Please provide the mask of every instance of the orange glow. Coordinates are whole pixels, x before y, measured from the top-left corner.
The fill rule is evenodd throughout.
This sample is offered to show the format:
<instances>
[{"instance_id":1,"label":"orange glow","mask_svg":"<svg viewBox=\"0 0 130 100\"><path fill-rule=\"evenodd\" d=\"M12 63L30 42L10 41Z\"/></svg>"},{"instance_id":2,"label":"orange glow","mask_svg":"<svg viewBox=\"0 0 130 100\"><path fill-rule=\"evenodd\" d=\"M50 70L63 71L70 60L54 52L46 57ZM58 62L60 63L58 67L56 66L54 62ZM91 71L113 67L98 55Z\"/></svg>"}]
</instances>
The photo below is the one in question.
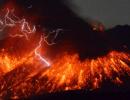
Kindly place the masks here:
<instances>
[{"instance_id":1,"label":"orange glow","mask_svg":"<svg viewBox=\"0 0 130 100\"><path fill-rule=\"evenodd\" d=\"M66 54L62 56L62 60L61 58L57 59L55 63L53 64L51 68L44 72L43 71L42 77L46 77L47 75L48 79L47 82L52 82L53 85L49 92L52 92L58 90L69 90L82 89L85 87L91 88L92 89L99 88L104 80L109 80L114 82L118 84L123 83L121 77L119 77L126 74L124 73L127 73L129 77L130 73L130 69L129 66L126 62L127 60L129 61L130 59L128 54L116 52L117 51L112 51L107 55L103 57L99 57L95 59L86 59L86 60L81 62L79 59L78 54L72 55L68 55Z\"/></svg>"},{"instance_id":2,"label":"orange glow","mask_svg":"<svg viewBox=\"0 0 130 100\"><path fill-rule=\"evenodd\" d=\"M103 82L105 81L109 81L119 85L123 84L123 79L121 78L125 76L129 77L130 75L130 67L128 63L130 62L130 55L129 53L113 51L109 52L108 54L101 57L98 57L94 59L92 58L86 58L86 60L82 61L80 59L78 53L73 54L71 55L66 52L67 53L60 53L60 51L55 59L51 61L51 63L50 67L46 67L46 65L41 61L37 58L43 57L39 54L42 54L43 52L47 53L47 51L42 51L42 45L47 42L48 43L47 41L41 42L43 41L38 38L42 36L37 36L35 26L31 29L30 26L27 22L16 21L15 23L14 21L11 17L7 16L6 16L3 22L5 22L5 21L7 17L13 22L8 21L8 23L4 23L2 24L4 28L1 29L3 32L7 25L10 29L9 28L7 32L9 35L9 39L5 39L3 46L0 50L0 99L19 99L26 98L33 95L37 95L43 93L49 93L61 91L75 90L84 89L91 89L93 90L102 87ZM26 26L21 30L21 26L20 25L24 26ZM43 37L45 41L48 36L47 37ZM15 25L17 23L17 24L21 24L19 25ZM14 26L9 26L13 24ZM55 44L53 40L53 44Z\"/></svg>"},{"instance_id":3,"label":"orange glow","mask_svg":"<svg viewBox=\"0 0 130 100\"><path fill-rule=\"evenodd\" d=\"M9 95L8 94L7 88L8 90L8 87L11 93L11 97L9 98L21 98L31 96L33 92L33 94L47 93L59 91L77 90L80 89L94 89L99 88L101 87L103 82L106 80L113 82L115 84L123 84L122 76L130 76L130 68L127 62L130 62L130 56L129 54L120 52L113 51L111 52L105 56L96 58L97 59L87 59L84 61L80 61L78 54L70 55L66 53L62 54L54 60L52 66L49 68L44 67L44 65L39 62L37 62L35 58L31 53L31 57L30 55L28 55L21 59L13 58L5 54L5 56L0 55L1 64L0 69L2 70L3 74L1 75L0 82L0 95L3 99L5 95ZM7 77L8 79L5 78Z\"/></svg>"}]
</instances>

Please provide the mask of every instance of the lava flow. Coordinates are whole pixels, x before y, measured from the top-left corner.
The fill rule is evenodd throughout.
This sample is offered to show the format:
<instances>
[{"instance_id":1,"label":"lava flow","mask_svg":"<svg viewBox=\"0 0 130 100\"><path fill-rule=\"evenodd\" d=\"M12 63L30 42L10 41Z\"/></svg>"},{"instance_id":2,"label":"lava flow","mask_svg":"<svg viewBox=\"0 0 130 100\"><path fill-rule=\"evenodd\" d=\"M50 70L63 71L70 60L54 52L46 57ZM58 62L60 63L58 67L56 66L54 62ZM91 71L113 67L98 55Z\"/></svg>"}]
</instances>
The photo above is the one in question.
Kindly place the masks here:
<instances>
[{"instance_id":1,"label":"lava flow","mask_svg":"<svg viewBox=\"0 0 130 100\"><path fill-rule=\"evenodd\" d=\"M71 55L66 52L67 53L59 53L57 57L50 63L47 59L43 57L40 53L45 52L43 51L42 50L42 45L48 41L45 41L47 37L41 36L36 36L36 30L35 26L31 29L30 25L25 21L25 19L20 21L18 17L16 22L12 17L9 17L9 11L8 9L5 15L4 21L0 21L1 27L1 32L3 32L7 27L11 28L8 31L9 37L7 37L12 40L10 44L8 38L7 40L7 41L2 48L0 54L0 98L3 99L18 99L27 98L30 96L41 94L54 92L61 91L73 90L86 89L93 89L100 88L105 80L107 80L116 84L123 84L123 76L130 76L130 54L128 53L113 51L109 52L107 55L93 59L94 58L86 58L86 60L82 61L79 58L78 54L76 53ZM19 51L18 47L19 47L20 44L20 48L22 56L15 53ZM28 44L29 44L30 48L28 48L28 45L22 45L20 41L24 42ZM34 40L36 40L35 45L32 44ZM26 51L24 47L29 50ZM50 66L51 67L46 67L46 66ZM19 40L18 42L15 40ZM10 52L10 48L12 48L11 50ZM16 16L12 16L15 17L16 19ZM17 48L13 47L16 46Z\"/></svg>"}]
</instances>

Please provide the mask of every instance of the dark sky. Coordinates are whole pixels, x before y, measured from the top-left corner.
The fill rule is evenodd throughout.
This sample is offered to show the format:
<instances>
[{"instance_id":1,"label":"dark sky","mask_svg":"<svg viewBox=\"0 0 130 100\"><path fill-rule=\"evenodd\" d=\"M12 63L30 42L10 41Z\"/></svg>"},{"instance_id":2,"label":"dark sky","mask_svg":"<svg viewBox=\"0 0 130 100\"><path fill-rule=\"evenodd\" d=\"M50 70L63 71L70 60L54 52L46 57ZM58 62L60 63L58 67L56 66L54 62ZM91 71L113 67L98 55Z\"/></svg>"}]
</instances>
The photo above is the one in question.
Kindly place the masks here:
<instances>
[{"instance_id":1,"label":"dark sky","mask_svg":"<svg viewBox=\"0 0 130 100\"><path fill-rule=\"evenodd\" d=\"M75 12L79 14L85 19L90 18L101 21L103 23L104 23L107 28L109 28L115 25L119 24L123 25L126 24L130 24L130 0L68 0L68 2L73 3L71 4L75 6L73 7L74 6L70 6Z\"/></svg>"},{"instance_id":2,"label":"dark sky","mask_svg":"<svg viewBox=\"0 0 130 100\"><path fill-rule=\"evenodd\" d=\"M114 27L112 26L119 25L130 24L130 0L64 0L62 1L66 1L70 3L70 6L68 3L67 5L75 12L79 15L86 20L86 19L90 18L91 19L98 20L98 21L103 23L107 28ZM0 5L3 1L5 0L0 0ZM26 1L30 1L32 0L28 0ZM73 5L75 6L72 6Z\"/></svg>"}]
</instances>

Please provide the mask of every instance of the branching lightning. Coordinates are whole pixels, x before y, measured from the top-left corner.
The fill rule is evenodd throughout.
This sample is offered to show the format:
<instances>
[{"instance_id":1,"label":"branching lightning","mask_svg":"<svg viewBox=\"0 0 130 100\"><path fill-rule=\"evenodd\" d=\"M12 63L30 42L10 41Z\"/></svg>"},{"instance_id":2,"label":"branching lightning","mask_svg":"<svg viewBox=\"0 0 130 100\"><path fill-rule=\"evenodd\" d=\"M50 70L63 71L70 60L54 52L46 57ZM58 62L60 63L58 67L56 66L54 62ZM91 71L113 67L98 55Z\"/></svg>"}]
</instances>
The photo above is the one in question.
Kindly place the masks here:
<instances>
[{"instance_id":1,"label":"branching lightning","mask_svg":"<svg viewBox=\"0 0 130 100\"><path fill-rule=\"evenodd\" d=\"M26 19L21 19L13 14L13 10L7 9L7 13L1 13L5 15L0 16L0 33L8 32L10 38L5 39L5 44L2 40L3 44L0 46L4 48L0 50L0 100L13 99L13 100L18 99L29 99L32 95L32 97L43 94L61 92L61 91L86 90L93 90L101 88L102 91L102 86L108 86L108 84L113 86L118 85L118 88L123 86L127 87L130 80L130 54L125 52L118 51L110 51L107 55L91 58L87 58L84 60L80 60L78 52L74 54L67 52L59 52L51 64L48 58L47 60L44 54L42 57L42 47L45 43L50 46L56 44L57 38L62 29L59 29L47 32L43 32L43 34L37 34L36 27L29 24ZM12 49L12 45L21 45L21 41L22 42L26 43L25 48L26 46L29 50L25 53L23 49L22 50L16 48ZM17 55L16 50L22 52L22 56ZM29 48L27 47L28 43L33 43L33 45L31 44ZM12 29L6 30L6 26ZM20 39L20 42L16 43L16 42L16 40ZM11 44L6 44L11 40ZM45 70L42 66L46 66ZM109 83L105 85L106 81ZM14 49L13 54L11 53ZM33 42L33 40L37 40ZM51 48L47 48L48 50ZM39 68L41 65L41 69ZM108 89L109 91L109 86ZM111 88L114 89L116 88Z\"/></svg>"},{"instance_id":2,"label":"branching lightning","mask_svg":"<svg viewBox=\"0 0 130 100\"><path fill-rule=\"evenodd\" d=\"M38 45L35 49L35 54L42 62L46 63L47 66L50 66L50 63L43 57L42 57L38 51L40 48L42 44L43 39L41 35L41 38Z\"/></svg>"},{"instance_id":3,"label":"branching lightning","mask_svg":"<svg viewBox=\"0 0 130 100\"><path fill-rule=\"evenodd\" d=\"M8 8L7 11L7 12L4 17L4 20L0 20L0 27L1 25L0 31L2 31L7 27L13 27L17 25L18 24L20 24L20 32L23 34L9 34L9 36L13 38L18 37L23 38L21 37L25 37L28 41L29 39L29 35L31 35L31 34L36 32L36 29L35 24L32 29L29 24L26 20L26 19L19 20L21 19L19 18L16 16L15 16L13 12L15 10L11 10L11 12ZM42 35L41 38L39 42L38 47L37 45L34 51L35 55L43 62L48 66L50 66L50 63L43 57L42 57L38 51L40 48L42 44L41 44L43 40L43 39ZM11 17L9 16L11 15L16 19L18 20L15 20ZM46 41L48 40L44 39L46 43L48 43L48 45L50 44ZM55 39L57 35L58 34L56 34ZM47 37L48 39L48 36Z\"/></svg>"},{"instance_id":4,"label":"branching lightning","mask_svg":"<svg viewBox=\"0 0 130 100\"><path fill-rule=\"evenodd\" d=\"M48 45L52 45L56 44L55 41L55 40L60 32L63 30L61 29L56 29L58 30L54 30L49 33L49 34L44 37L44 42ZM54 35L53 39L49 42L48 43L48 38L52 35Z\"/></svg>"},{"instance_id":5,"label":"branching lightning","mask_svg":"<svg viewBox=\"0 0 130 100\"><path fill-rule=\"evenodd\" d=\"M15 16L13 12L15 11L13 10L9 11L11 10L7 9L7 12L4 17L4 20L0 20L0 24L1 26L0 31L2 31L7 27L13 27L17 25L18 23L20 26L20 30L22 34L11 34L8 36L13 37L24 37L28 40L29 40L29 36L31 33L35 33L36 31L36 29L35 24L31 30L31 28L27 21L25 20L27 19L22 19L22 20L16 16ZM11 16L13 17L10 17ZM18 20L15 20L16 19Z\"/></svg>"},{"instance_id":6,"label":"branching lightning","mask_svg":"<svg viewBox=\"0 0 130 100\"><path fill-rule=\"evenodd\" d=\"M30 27L28 23L28 21L27 23L25 19L24 19L20 22L22 22L21 29L21 30L28 41L28 34L35 33L36 31L36 27L34 25L32 29Z\"/></svg>"},{"instance_id":7,"label":"branching lightning","mask_svg":"<svg viewBox=\"0 0 130 100\"><path fill-rule=\"evenodd\" d=\"M36 28L35 25L31 28L31 27L27 21L25 20L27 19L21 19L14 14L14 9L11 10L7 9L7 13L5 15L3 20L0 19L0 24L1 28L0 26L0 31L2 31L7 27L15 27L18 23L20 26L20 33L14 34L9 34L9 37L16 38L14 37L26 38L24 39L29 40L29 36L36 32ZM63 30L61 29L56 29L58 30L54 30L50 32L49 33L49 34L43 37L41 36L40 40L34 51L35 54L38 58L39 59L43 62L48 66L50 66L50 63L43 57L41 55L38 50L41 48L42 42L43 41L48 45L50 46L56 44L55 41L55 40L60 32ZM47 40L51 37L53 36L53 38L49 41Z\"/></svg>"}]
</instances>

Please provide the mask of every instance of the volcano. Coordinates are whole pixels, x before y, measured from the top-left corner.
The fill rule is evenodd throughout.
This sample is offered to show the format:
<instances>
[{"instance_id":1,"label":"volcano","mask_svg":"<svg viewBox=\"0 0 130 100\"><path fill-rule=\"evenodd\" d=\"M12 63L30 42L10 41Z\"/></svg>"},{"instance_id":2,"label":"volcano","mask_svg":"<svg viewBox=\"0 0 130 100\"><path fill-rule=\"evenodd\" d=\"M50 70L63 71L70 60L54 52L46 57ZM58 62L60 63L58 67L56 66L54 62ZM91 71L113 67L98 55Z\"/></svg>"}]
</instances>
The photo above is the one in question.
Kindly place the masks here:
<instances>
[{"instance_id":1,"label":"volcano","mask_svg":"<svg viewBox=\"0 0 130 100\"><path fill-rule=\"evenodd\" d=\"M130 42L129 38L130 36L130 25L121 26L117 26L113 28L106 30L93 30L93 26L91 26L91 23L87 23L76 15L70 10L62 3L58 0L53 3L51 0L41 0L37 1L33 0L29 2L20 0L18 1L11 1L9 2L5 1L4 5L1 10L0 31L1 35L0 50L0 99L67 99L74 98L72 99L88 98L93 99L100 98L106 99L108 96L110 100L114 94L114 98L122 98L124 97L115 94L119 94L128 96L130 89L129 82L130 84ZM12 9L14 7L18 7L16 10ZM23 13L26 16L21 17ZM32 7L29 5L27 4L33 4ZM37 13L37 16L34 15ZM31 12L28 14L26 13Z\"/></svg>"}]
</instances>

